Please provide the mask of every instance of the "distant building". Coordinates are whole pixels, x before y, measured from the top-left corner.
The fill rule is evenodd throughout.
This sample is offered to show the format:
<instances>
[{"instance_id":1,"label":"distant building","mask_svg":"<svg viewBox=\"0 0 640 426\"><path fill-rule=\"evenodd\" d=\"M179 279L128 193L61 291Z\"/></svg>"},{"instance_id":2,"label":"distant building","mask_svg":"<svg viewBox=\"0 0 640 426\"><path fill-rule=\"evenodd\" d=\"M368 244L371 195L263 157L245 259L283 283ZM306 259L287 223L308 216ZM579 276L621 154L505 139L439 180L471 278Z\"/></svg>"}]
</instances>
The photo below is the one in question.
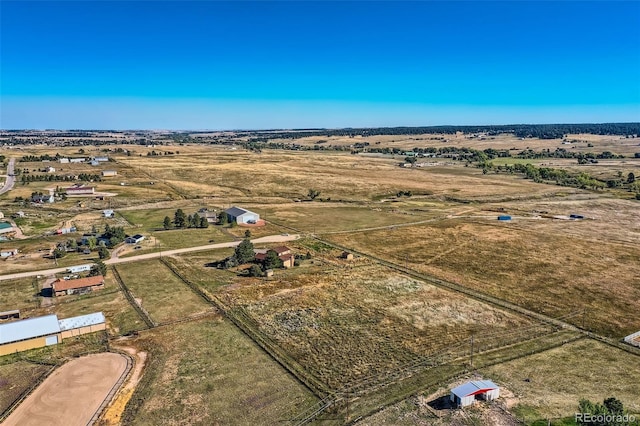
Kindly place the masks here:
<instances>
[{"instance_id":1,"label":"distant building","mask_svg":"<svg viewBox=\"0 0 640 426\"><path fill-rule=\"evenodd\" d=\"M345 252L342 253L341 257L344 259L348 260L352 260L354 259L354 255L351 253L345 251Z\"/></svg>"},{"instance_id":2,"label":"distant building","mask_svg":"<svg viewBox=\"0 0 640 426\"><path fill-rule=\"evenodd\" d=\"M39 204L47 203L51 203L55 202L54 195L50 193L51 194L35 194L31 196L31 202Z\"/></svg>"},{"instance_id":3,"label":"distant building","mask_svg":"<svg viewBox=\"0 0 640 426\"><path fill-rule=\"evenodd\" d=\"M101 173L103 177L110 177L117 176L117 171L113 170L105 170L101 172Z\"/></svg>"},{"instance_id":4,"label":"distant building","mask_svg":"<svg viewBox=\"0 0 640 426\"><path fill-rule=\"evenodd\" d=\"M474 403L477 396L488 401L499 398L500 389L498 385L489 380L479 380L475 381L470 381L451 390L450 397L450 401L455 405L459 407L465 407Z\"/></svg>"},{"instance_id":5,"label":"distant building","mask_svg":"<svg viewBox=\"0 0 640 426\"><path fill-rule=\"evenodd\" d=\"M125 242L125 243L132 244L136 244L144 240L145 238L144 236L140 234L137 234L133 236L126 237Z\"/></svg>"},{"instance_id":6,"label":"distant building","mask_svg":"<svg viewBox=\"0 0 640 426\"><path fill-rule=\"evenodd\" d=\"M229 222L235 222L239 224L255 224L260 218L259 214L250 211L245 209L234 206L224 212L227 216Z\"/></svg>"},{"instance_id":7,"label":"distant building","mask_svg":"<svg viewBox=\"0 0 640 426\"><path fill-rule=\"evenodd\" d=\"M84 265L80 265L74 266L67 268L67 271L71 273L76 273L89 271L91 269L92 265L90 264L86 264Z\"/></svg>"},{"instance_id":8,"label":"distant building","mask_svg":"<svg viewBox=\"0 0 640 426\"><path fill-rule=\"evenodd\" d=\"M99 166L100 164L101 163L95 160L92 160L90 163L91 166Z\"/></svg>"},{"instance_id":9,"label":"distant building","mask_svg":"<svg viewBox=\"0 0 640 426\"><path fill-rule=\"evenodd\" d=\"M14 232L14 230L12 224L7 222L0 222L0 234L2 234Z\"/></svg>"},{"instance_id":10,"label":"distant building","mask_svg":"<svg viewBox=\"0 0 640 426\"><path fill-rule=\"evenodd\" d=\"M61 158L57 161L59 161L59 163L64 164L68 164L70 162L69 159L70 158Z\"/></svg>"},{"instance_id":11,"label":"distant building","mask_svg":"<svg viewBox=\"0 0 640 426\"><path fill-rule=\"evenodd\" d=\"M68 160L70 161L68 162L73 163L82 163L86 161L86 159L84 158L72 158Z\"/></svg>"},{"instance_id":12,"label":"distant building","mask_svg":"<svg viewBox=\"0 0 640 426\"><path fill-rule=\"evenodd\" d=\"M49 166L49 167L46 168L46 172L49 173L53 173L57 170L54 168Z\"/></svg>"},{"instance_id":13,"label":"distant building","mask_svg":"<svg viewBox=\"0 0 640 426\"><path fill-rule=\"evenodd\" d=\"M295 261L295 256L292 254L291 249L285 246L280 246L270 250L275 251L282 262L285 268L293 268ZM256 252L255 259L260 262L264 262L266 258L268 250L262 249L258 249L254 251Z\"/></svg>"},{"instance_id":14,"label":"distant building","mask_svg":"<svg viewBox=\"0 0 640 426\"><path fill-rule=\"evenodd\" d=\"M104 288L104 277L100 275L96 276L70 280L66 280L58 279L52 283L52 289L54 296L60 296L76 294L83 294Z\"/></svg>"},{"instance_id":15,"label":"distant building","mask_svg":"<svg viewBox=\"0 0 640 426\"><path fill-rule=\"evenodd\" d=\"M7 257L13 256L18 254L18 249L14 248L10 248L12 249L1 249L0 252L0 257L4 258Z\"/></svg>"},{"instance_id":16,"label":"distant building","mask_svg":"<svg viewBox=\"0 0 640 426\"><path fill-rule=\"evenodd\" d=\"M106 218L111 218L115 216L114 210L110 209L105 209L107 210L103 210L103 216Z\"/></svg>"},{"instance_id":17,"label":"distant building","mask_svg":"<svg viewBox=\"0 0 640 426\"><path fill-rule=\"evenodd\" d=\"M20 312L19 308L14 310L0 312L0 320L19 319L20 317Z\"/></svg>"},{"instance_id":18,"label":"distant building","mask_svg":"<svg viewBox=\"0 0 640 426\"><path fill-rule=\"evenodd\" d=\"M64 189L67 195L92 195L96 192L94 187L85 186L81 184L76 184L72 186Z\"/></svg>"},{"instance_id":19,"label":"distant building","mask_svg":"<svg viewBox=\"0 0 640 426\"><path fill-rule=\"evenodd\" d=\"M92 160L94 161L101 162L108 162L110 158L102 156L100 157L96 157Z\"/></svg>"},{"instance_id":20,"label":"distant building","mask_svg":"<svg viewBox=\"0 0 640 426\"><path fill-rule=\"evenodd\" d=\"M501 215L496 218L500 221L510 221L512 219L510 215Z\"/></svg>"}]
</instances>

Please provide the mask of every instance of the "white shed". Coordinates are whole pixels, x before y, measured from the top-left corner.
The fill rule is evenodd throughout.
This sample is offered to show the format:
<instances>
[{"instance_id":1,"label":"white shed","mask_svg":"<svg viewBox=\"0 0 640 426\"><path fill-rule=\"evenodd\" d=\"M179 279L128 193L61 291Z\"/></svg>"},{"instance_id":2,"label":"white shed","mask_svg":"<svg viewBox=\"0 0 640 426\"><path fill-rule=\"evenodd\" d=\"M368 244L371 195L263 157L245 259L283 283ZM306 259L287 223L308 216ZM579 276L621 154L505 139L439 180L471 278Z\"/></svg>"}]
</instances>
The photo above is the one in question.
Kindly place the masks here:
<instances>
[{"instance_id":1,"label":"white shed","mask_svg":"<svg viewBox=\"0 0 640 426\"><path fill-rule=\"evenodd\" d=\"M499 386L489 380L479 380L475 381L471 381L463 384L451 390L450 399L453 404L459 407L464 407L473 404L477 396L478 396L487 401L493 400L499 398Z\"/></svg>"}]
</instances>

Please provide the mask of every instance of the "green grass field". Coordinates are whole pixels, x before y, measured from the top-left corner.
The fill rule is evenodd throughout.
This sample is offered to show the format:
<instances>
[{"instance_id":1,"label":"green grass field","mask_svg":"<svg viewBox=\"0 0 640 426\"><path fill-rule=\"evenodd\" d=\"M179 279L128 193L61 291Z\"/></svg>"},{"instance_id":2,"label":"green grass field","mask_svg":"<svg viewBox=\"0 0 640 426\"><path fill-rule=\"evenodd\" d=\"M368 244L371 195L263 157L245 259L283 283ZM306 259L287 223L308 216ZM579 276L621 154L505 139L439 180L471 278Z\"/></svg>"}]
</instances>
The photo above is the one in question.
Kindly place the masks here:
<instances>
[{"instance_id":1,"label":"green grass field","mask_svg":"<svg viewBox=\"0 0 640 426\"><path fill-rule=\"evenodd\" d=\"M163 323L183 319L188 316L206 311L211 307L199 297L164 265L158 260L145 261L118 265L117 269L122 279L134 296L149 313L156 322Z\"/></svg>"},{"instance_id":2,"label":"green grass field","mask_svg":"<svg viewBox=\"0 0 640 426\"><path fill-rule=\"evenodd\" d=\"M127 408L124 418L124 424L150 425L178 423L183 424L223 425L272 424L288 421L302 407L314 402L314 397L240 331L228 322L219 318L207 319L154 330L140 336L138 344L150 352L150 363L143 379Z\"/></svg>"}]
</instances>

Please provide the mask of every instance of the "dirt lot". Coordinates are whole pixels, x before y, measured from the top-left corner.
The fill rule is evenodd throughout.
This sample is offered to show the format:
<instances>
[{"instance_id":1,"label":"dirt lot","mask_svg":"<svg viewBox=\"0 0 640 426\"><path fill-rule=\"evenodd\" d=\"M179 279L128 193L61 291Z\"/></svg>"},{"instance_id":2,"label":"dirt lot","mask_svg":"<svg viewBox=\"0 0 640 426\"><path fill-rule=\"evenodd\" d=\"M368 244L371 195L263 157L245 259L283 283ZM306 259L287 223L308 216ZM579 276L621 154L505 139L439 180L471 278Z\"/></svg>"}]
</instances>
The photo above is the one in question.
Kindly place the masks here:
<instances>
[{"instance_id":1,"label":"dirt lot","mask_svg":"<svg viewBox=\"0 0 640 426\"><path fill-rule=\"evenodd\" d=\"M5 425L10 426L16 425L25 426L58 425L62 426L87 425L94 414L118 380L127 369L127 361L124 356L113 353L102 353L73 360L61 367L48 378L6 419Z\"/></svg>"}]
</instances>

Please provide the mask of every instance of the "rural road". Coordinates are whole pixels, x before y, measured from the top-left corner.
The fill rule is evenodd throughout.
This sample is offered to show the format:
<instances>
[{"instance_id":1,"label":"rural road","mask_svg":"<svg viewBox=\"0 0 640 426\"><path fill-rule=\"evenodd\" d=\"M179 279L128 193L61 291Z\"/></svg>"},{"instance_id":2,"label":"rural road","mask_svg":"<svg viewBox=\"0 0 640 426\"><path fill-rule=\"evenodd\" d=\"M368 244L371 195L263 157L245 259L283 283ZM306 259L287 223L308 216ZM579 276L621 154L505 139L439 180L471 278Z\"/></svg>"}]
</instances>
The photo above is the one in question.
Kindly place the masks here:
<instances>
[{"instance_id":1,"label":"rural road","mask_svg":"<svg viewBox=\"0 0 640 426\"><path fill-rule=\"evenodd\" d=\"M235 247L242 241L233 241L231 242L212 244L201 246L191 247L162 251L163 252L150 253L123 258L114 258L103 261L107 265L138 261L151 259L178 254L222 248ZM0 280L16 279L36 276L41 275L45 276L68 271L69 267L78 265L68 265L70 266L42 270L0 275ZM299 238L299 234L293 234L289 235L274 235L257 238L251 240L253 244L268 243L274 243L292 241ZM86 262L81 264L88 264Z\"/></svg>"},{"instance_id":2,"label":"rural road","mask_svg":"<svg viewBox=\"0 0 640 426\"><path fill-rule=\"evenodd\" d=\"M11 158L9 161L7 168L7 175L6 180L4 185L0 190L0 195L1 195L9 191L13 188L15 181L14 171L15 163L15 159Z\"/></svg>"}]
</instances>

